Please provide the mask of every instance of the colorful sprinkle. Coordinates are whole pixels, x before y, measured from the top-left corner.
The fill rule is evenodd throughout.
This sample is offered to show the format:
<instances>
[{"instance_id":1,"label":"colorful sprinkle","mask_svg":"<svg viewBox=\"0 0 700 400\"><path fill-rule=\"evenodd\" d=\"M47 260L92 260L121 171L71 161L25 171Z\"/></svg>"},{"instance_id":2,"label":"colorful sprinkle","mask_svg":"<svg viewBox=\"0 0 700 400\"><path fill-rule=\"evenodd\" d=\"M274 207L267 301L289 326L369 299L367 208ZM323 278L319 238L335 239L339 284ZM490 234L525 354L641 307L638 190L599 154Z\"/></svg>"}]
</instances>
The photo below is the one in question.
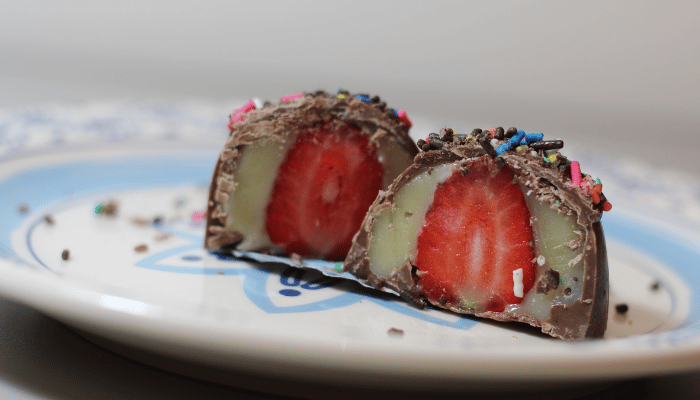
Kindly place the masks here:
<instances>
[{"instance_id":1,"label":"colorful sprinkle","mask_svg":"<svg viewBox=\"0 0 700 400\"><path fill-rule=\"evenodd\" d=\"M512 148L518 145L522 142L526 135L524 131L520 130L518 130L516 134L509 139L508 143L510 143Z\"/></svg>"},{"instance_id":2,"label":"colorful sprinkle","mask_svg":"<svg viewBox=\"0 0 700 400\"><path fill-rule=\"evenodd\" d=\"M571 164L571 176L573 185L580 185L581 181L581 174L580 165L578 161L572 161Z\"/></svg>"},{"instance_id":3,"label":"colorful sprinkle","mask_svg":"<svg viewBox=\"0 0 700 400\"><path fill-rule=\"evenodd\" d=\"M495 149L495 153L498 155L500 155L506 151L507 151L511 150L513 146L511 142L509 141L502 144Z\"/></svg>"},{"instance_id":4,"label":"colorful sprinkle","mask_svg":"<svg viewBox=\"0 0 700 400\"><path fill-rule=\"evenodd\" d=\"M201 212L193 212L191 215L191 219L193 223L197 224L202 222L205 218L205 212L203 211L199 211Z\"/></svg>"},{"instance_id":5,"label":"colorful sprinkle","mask_svg":"<svg viewBox=\"0 0 700 400\"><path fill-rule=\"evenodd\" d=\"M593 186L590 193L593 203L596 204L600 203L601 200L600 195L602 191L602 184L598 184Z\"/></svg>"},{"instance_id":6,"label":"colorful sprinkle","mask_svg":"<svg viewBox=\"0 0 700 400\"><path fill-rule=\"evenodd\" d=\"M256 109L256 105L254 101L250 100L252 101L250 101L240 108L234 111L233 114L243 114Z\"/></svg>"},{"instance_id":7,"label":"colorful sprinkle","mask_svg":"<svg viewBox=\"0 0 700 400\"><path fill-rule=\"evenodd\" d=\"M412 123L407 116L405 111L401 109L397 110L395 110L395 116L405 123L410 127L412 127Z\"/></svg>"},{"instance_id":8,"label":"colorful sprinkle","mask_svg":"<svg viewBox=\"0 0 700 400\"><path fill-rule=\"evenodd\" d=\"M294 93L292 94L286 95L281 97L281 101L284 102L295 100L300 98L303 97L303 93Z\"/></svg>"},{"instance_id":9,"label":"colorful sprinkle","mask_svg":"<svg viewBox=\"0 0 700 400\"><path fill-rule=\"evenodd\" d=\"M371 99L369 97L361 95L356 95L355 97L363 102L367 103L371 103Z\"/></svg>"},{"instance_id":10,"label":"colorful sprinkle","mask_svg":"<svg viewBox=\"0 0 700 400\"><path fill-rule=\"evenodd\" d=\"M541 133L526 133L520 143L522 145L524 145L529 144L533 142L538 142L543 140L543 134Z\"/></svg>"}]
</instances>

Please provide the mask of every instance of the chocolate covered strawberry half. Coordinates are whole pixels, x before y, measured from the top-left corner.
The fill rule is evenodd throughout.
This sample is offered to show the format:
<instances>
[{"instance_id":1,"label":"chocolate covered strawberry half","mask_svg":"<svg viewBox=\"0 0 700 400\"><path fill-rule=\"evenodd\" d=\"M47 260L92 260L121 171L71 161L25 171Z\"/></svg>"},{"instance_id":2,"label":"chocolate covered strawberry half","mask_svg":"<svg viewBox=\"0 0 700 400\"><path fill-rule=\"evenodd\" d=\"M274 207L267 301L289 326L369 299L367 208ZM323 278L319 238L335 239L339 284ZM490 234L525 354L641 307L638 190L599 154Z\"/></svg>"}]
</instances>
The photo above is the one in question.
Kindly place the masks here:
<instances>
[{"instance_id":1,"label":"chocolate covered strawberry half","mask_svg":"<svg viewBox=\"0 0 700 400\"><path fill-rule=\"evenodd\" d=\"M380 191L386 189L393 179L410 165L419 150L407 134L411 124L404 111L389 108L377 96L353 95L340 89L335 95L324 92L294 94L283 97L278 105L250 102L232 113L229 126L231 132L216 165L210 189L205 242L205 247L215 251L236 250L261 252L331 260L343 260L368 209Z\"/></svg>"},{"instance_id":2,"label":"chocolate covered strawberry half","mask_svg":"<svg viewBox=\"0 0 700 400\"><path fill-rule=\"evenodd\" d=\"M608 277L606 247L600 220L603 213L612 207L603 194L601 181L581 172L579 163L568 159L558 151L564 146L561 140L546 141L540 133L528 133L515 129L493 128L460 135L451 129L446 129L417 142L422 151L415 159L414 163L393 182L388 191L381 193L372 205L357 234L343 268L375 288L389 288L417 306L428 304L456 312L503 321L521 321L540 328L549 335L567 340L602 337L606 328L608 304Z\"/></svg>"}]
</instances>

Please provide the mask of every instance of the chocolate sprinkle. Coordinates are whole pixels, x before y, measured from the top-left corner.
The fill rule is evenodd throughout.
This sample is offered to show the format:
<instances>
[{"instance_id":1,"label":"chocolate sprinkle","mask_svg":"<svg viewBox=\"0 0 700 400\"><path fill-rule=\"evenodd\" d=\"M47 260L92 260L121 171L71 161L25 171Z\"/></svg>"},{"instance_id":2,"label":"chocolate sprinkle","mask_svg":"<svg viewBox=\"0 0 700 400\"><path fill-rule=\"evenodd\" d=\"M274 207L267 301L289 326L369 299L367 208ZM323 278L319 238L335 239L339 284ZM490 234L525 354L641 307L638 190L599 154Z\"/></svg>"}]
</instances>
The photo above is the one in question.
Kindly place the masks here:
<instances>
[{"instance_id":1,"label":"chocolate sprinkle","mask_svg":"<svg viewBox=\"0 0 700 400\"><path fill-rule=\"evenodd\" d=\"M52 216L50 215L45 215L44 218L44 220L47 224L52 225L54 224L54 221Z\"/></svg>"},{"instance_id":2,"label":"chocolate sprinkle","mask_svg":"<svg viewBox=\"0 0 700 400\"><path fill-rule=\"evenodd\" d=\"M70 253L68 249L65 250L64 249L61 255L62 260L68 260L70 257Z\"/></svg>"},{"instance_id":3,"label":"chocolate sprinkle","mask_svg":"<svg viewBox=\"0 0 700 400\"><path fill-rule=\"evenodd\" d=\"M504 128L499 126L498 128L497 126L494 136L497 140L503 140L505 137L505 133Z\"/></svg>"},{"instance_id":4,"label":"chocolate sprinkle","mask_svg":"<svg viewBox=\"0 0 700 400\"><path fill-rule=\"evenodd\" d=\"M629 308L627 304L623 303L619 303L621 304L617 304L615 307L616 312L620 314L624 314L628 312Z\"/></svg>"},{"instance_id":5,"label":"chocolate sprinkle","mask_svg":"<svg viewBox=\"0 0 700 400\"><path fill-rule=\"evenodd\" d=\"M134 249L135 252L146 252L148 250L148 246L144 244L143 244L136 246Z\"/></svg>"},{"instance_id":6,"label":"chocolate sprinkle","mask_svg":"<svg viewBox=\"0 0 700 400\"><path fill-rule=\"evenodd\" d=\"M652 291L656 291L660 289L661 283L661 282L657 280L650 286L650 288Z\"/></svg>"},{"instance_id":7,"label":"chocolate sprinkle","mask_svg":"<svg viewBox=\"0 0 700 400\"><path fill-rule=\"evenodd\" d=\"M541 150L560 149L564 147L564 144L562 140L550 140L548 141L539 141L530 143L529 146L533 149L537 150Z\"/></svg>"},{"instance_id":8,"label":"chocolate sprinkle","mask_svg":"<svg viewBox=\"0 0 700 400\"><path fill-rule=\"evenodd\" d=\"M387 333L391 336L403 336L404 332L402 329L393 328L393 327L389 329Z\"/></svg>"},{"instance_id":9,"label":"chocolate sprinkle","mask_svg":"<svg viewBox=\"0 0 700 400\"><path fill-rule=\"evenodd\" d=\"M505 133L505 138L510 138L516 134L517 134L518 129L514 127L510 127Z\"/></svg>"},{"instance_id":10,"label":"chocolate sprinkle","mask_svg":"<svg viewBox=\"0 0 700 400\"><path fill-rule=\"evenodd\" d=\"M444 141L443 141L438 138L429 137L429 142L428 142L431 149L441 149L444 145Z\"/></svg>"},{"instance_id":11,"label":"chocolate sprinkle","mask_svg":"<svg viewBox=\"0 0 700 400\"><path fill-rule=\"evenodd\" d=\"M115 201L110 201L109 203L101 208L101 213L106 215L111 216L115 215L117 210L117 205Z\"/></svg>"},{"instance_id":12,"label":"chocolate sprinkle","mask_svg":"<svg viewBox=\"0 0 700 400\"><path fill-rule=\"evenodd\" d=\"M453 129L449 128L442 128L440 134L440 139L444 141L451 142L453 141L453 136L454 132Z\"/></svg>"},{"instance_id":13,"label":"chocolate sprinkle","mask_svg":"<svg viewBox=\"0 0 700 400\"><path fill-rule=\"evenodd\" d=\"M489 155L495 159L498 155L493 147L490 142L488 135L484 135L479 139L479 143L483 148L486 152Z\"/></svg>"}]
</instances>

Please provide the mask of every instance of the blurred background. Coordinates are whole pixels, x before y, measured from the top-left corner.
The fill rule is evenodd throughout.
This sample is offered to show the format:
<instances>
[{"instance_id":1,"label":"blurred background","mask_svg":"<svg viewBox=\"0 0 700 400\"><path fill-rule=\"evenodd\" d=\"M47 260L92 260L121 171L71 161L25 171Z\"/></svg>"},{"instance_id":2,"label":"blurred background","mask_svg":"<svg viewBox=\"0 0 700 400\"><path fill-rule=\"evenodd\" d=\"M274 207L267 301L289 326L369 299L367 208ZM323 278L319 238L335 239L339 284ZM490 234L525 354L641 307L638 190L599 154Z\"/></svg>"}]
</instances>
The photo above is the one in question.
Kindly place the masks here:
<instances>
[{"instance_id":1,"label":"blurred background","mask_svg":"<svg viewBox=\"0 0 700 400\"><path fill-rule=\"evenodd\" d=\"M460 1L273 1L239 2L235 1L123 0L118 2L70 1L5 1L0 4L0 107L9 108L121 98L186 98L217 102L232 102L255 97L274 100L290 92L346 87L349 91L380 94L391 106L406 109L409 115L431 118L437 126L446 125L463 130L494 125L513 126L608 150L612 156L621 153L650 157L660 148L667 156L649 161L655 164L685 168L692 164L700 145L700 136L695 133L700 125L700 23L700 2L598 1Z\"/></svg>"},{"instance_id":2,"label":"blurred background","mask_svg":"<svg viewBox=\"0 0 700 400\"><path fill-rule=\"evenodd\" d=\"M512 126L566 140L568 150L578 146L599 152L598 158L637 157L660 169L682 169L692 175L700 171L700 1L591 0L585 1L394 1L362 0L340 2L320 1L123 0L111 2L76 0L0 0L0 111L89 104L105 101L192 101L229 111L254 97L276 101L281 95L301 91L347 89L354 93L379 94L392 107L405 109L411 118L429 121L433 132L444 126L471 131L473 127ZM113 398L192 398L206 392L212 398L231 398L231 389L181 379L128 361L97 349L66 331L64 327L22 306L0 299L0 395L20 399L91 398L104 393L104 384L124 394ZM698 398L696 373L623 384L595 398L618 398L622 392L642 398L658 398L673 391L675 398ZM71 376L63 367L75 361L81 374ZM260 399L264 396L239 391L245 398ZM688 199L697 206L699 193L692 192ZM221 111L221 129L225 129L227 115ZM164 393L154 382L170 389ZM412 132L416 138L429 132Z\"/></svg>"}]
</instances>

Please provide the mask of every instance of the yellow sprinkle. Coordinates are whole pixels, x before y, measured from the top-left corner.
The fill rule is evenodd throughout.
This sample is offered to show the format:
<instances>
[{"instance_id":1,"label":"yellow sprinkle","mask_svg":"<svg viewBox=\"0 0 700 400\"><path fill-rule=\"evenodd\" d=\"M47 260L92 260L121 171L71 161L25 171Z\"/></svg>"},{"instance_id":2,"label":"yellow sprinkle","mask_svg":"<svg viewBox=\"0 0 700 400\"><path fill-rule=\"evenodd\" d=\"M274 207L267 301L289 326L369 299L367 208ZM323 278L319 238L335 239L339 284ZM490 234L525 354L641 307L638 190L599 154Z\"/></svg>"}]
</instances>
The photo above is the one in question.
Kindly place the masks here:
<instances>
[{"instance_id":1,"label":"yellow sprinkle","mask_svg":"<svg viewBox=\"0 0 700 400\"><path fill-rule=\"evenodd\" d=\"M556 155L551 155L547 158L552 162L556 161L557 158Z\"/></svg>"},{"instance_id":2,"label":"yellow sprinkle","mask_svg":"<svg viewBox=\"0 0 700 400\"><path fill-rule=\"evenodd\" d=\"M516 152L524 152L527 148L527 146L521 146L523 145L516 147Z\"/></svg>"},{"instance_id":3,"label":"yellow sprinkle","mask_svg":"<svg viewBox=\"0 0 700 400\"><path fill-rule=\"evenodd\" d=\"M342 99L346 97L346 96L342 94L338 94L337 97L338 98Z\"/></svg>"}]
</instances>

